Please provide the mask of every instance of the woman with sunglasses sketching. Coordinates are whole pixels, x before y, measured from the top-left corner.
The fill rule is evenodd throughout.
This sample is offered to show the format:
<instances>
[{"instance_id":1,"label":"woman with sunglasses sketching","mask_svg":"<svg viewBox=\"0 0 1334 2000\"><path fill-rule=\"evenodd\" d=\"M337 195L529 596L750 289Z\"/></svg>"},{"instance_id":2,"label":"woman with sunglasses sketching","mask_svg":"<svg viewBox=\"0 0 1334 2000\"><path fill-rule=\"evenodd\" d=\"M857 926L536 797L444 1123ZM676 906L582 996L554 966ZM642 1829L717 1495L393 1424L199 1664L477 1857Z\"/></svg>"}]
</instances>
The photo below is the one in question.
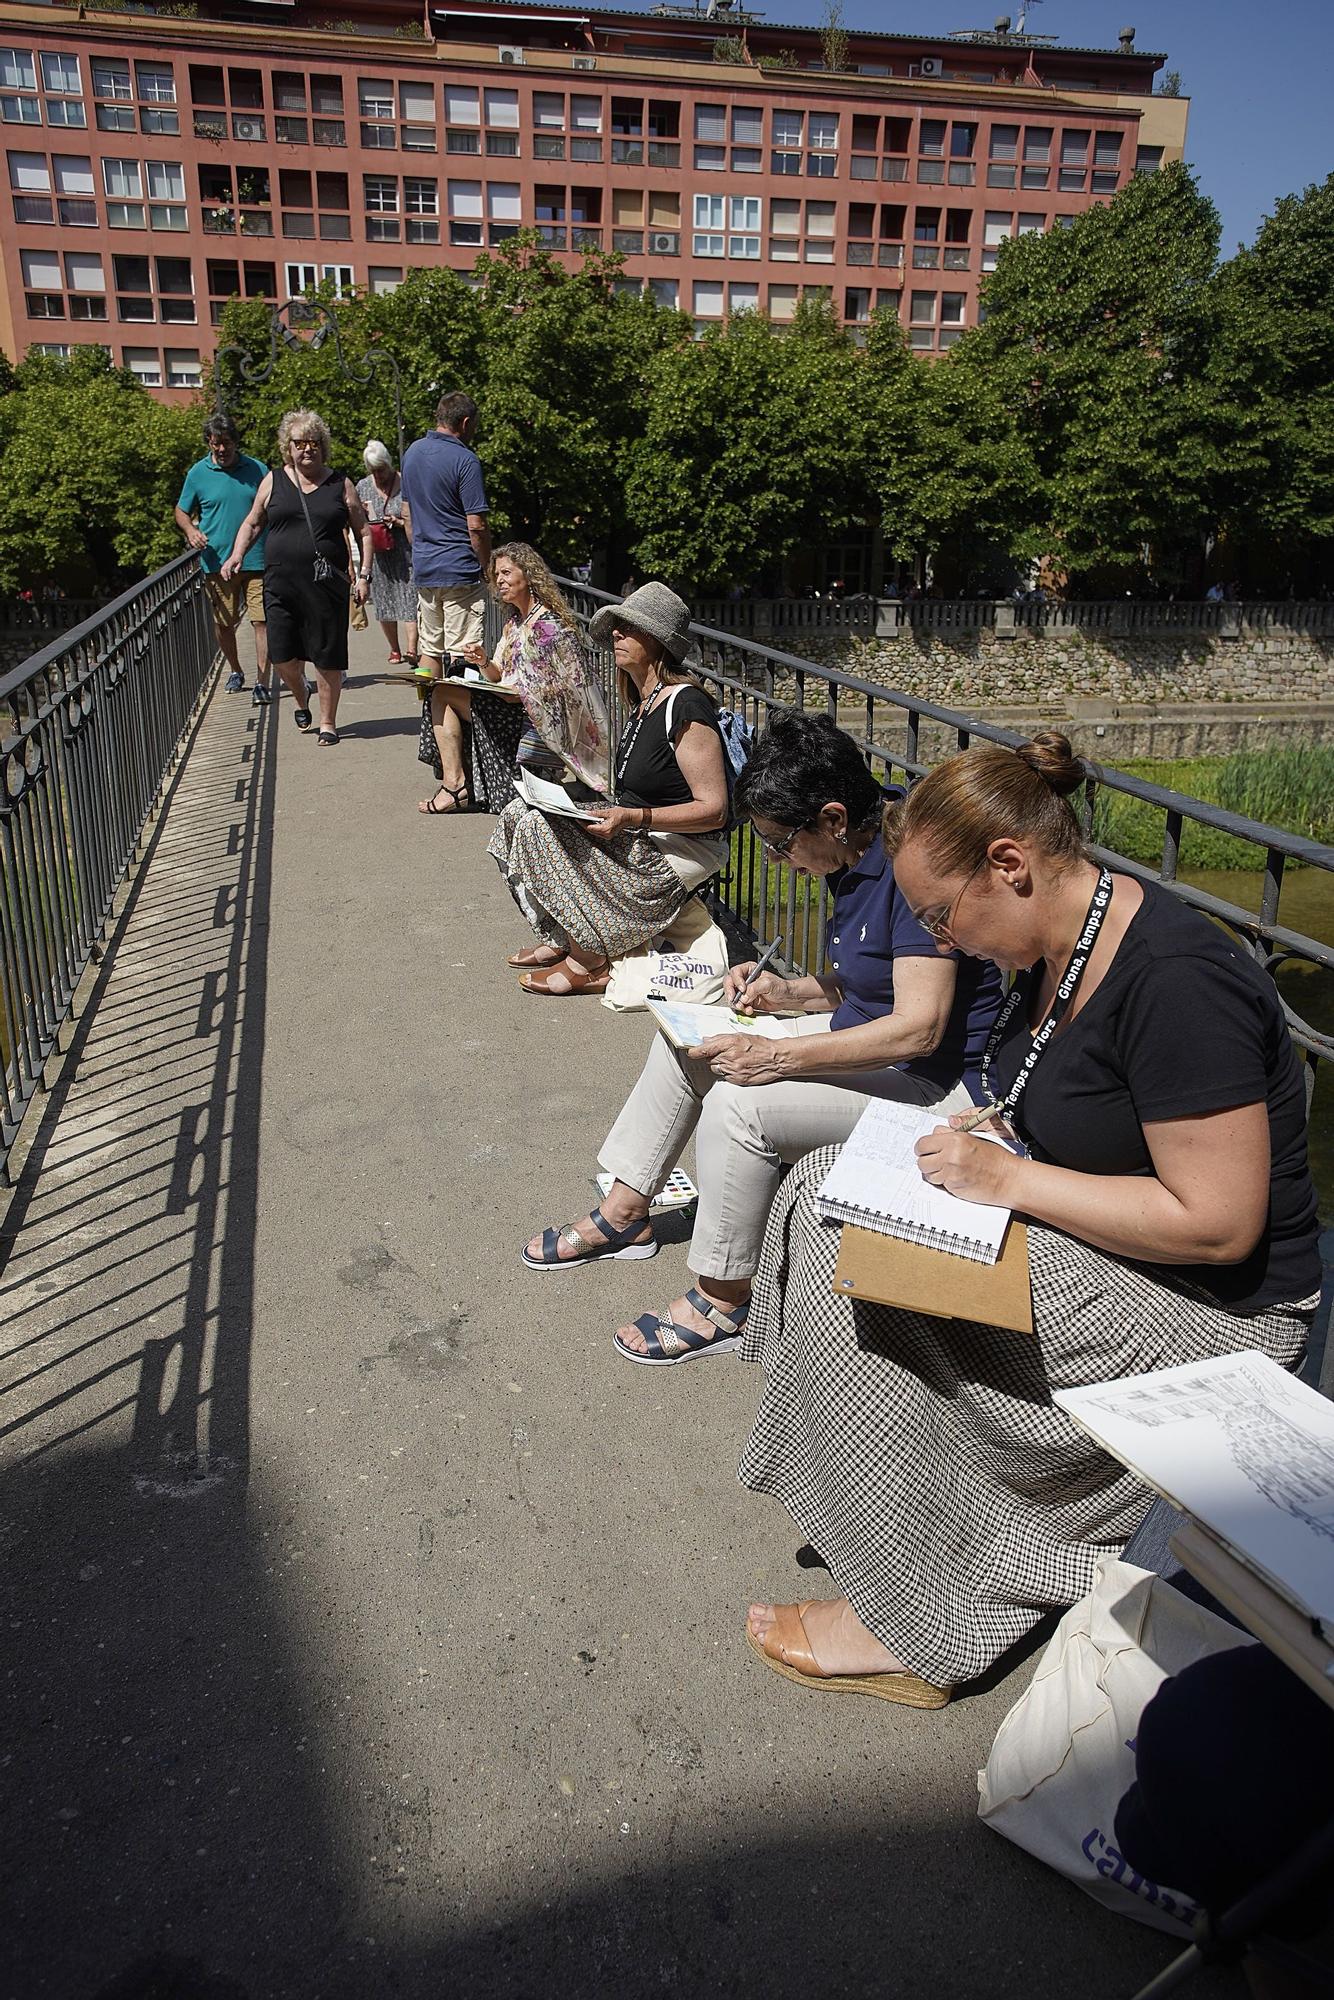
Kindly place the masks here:
<instances>
[{"instance_id":1,"label":"woman with sunglasses sketching","mask_svg":"<svg viewBox=\"0 0 1334 2000\"><path fill-rule=\"evenodd\" d=\"M698 1282L660 1314L645 1314L614 1336L618 1352L637 1364L664 1366L733 1348L740 1340L769 1207L784 1169L815 1147L843 1143L873 1095L949 1109L970 1104L978 1086L980 1058L1001 1001L996 967L941 954L899 893L880 836L885 796L852 738L821 713L775 715L737 781L734 810L750 818L769 854L802 875L825 877L832 892L827 974L790 979L763 970L744 993L747 1012L804 1015L797 1036L777 1042L739 1031L680 1052L656 1035L642 1073L599 1156L615 1182L600 1208L567 1229L548 1229L527 1245L523 1261L535 1270L567 1269L605 1256L648 1257L657 1252L648 1209L694 1134L700 1195L689 1260ZM727 995L735 1002L754 962L731 969Z\"/></svg>"}]
</instances>

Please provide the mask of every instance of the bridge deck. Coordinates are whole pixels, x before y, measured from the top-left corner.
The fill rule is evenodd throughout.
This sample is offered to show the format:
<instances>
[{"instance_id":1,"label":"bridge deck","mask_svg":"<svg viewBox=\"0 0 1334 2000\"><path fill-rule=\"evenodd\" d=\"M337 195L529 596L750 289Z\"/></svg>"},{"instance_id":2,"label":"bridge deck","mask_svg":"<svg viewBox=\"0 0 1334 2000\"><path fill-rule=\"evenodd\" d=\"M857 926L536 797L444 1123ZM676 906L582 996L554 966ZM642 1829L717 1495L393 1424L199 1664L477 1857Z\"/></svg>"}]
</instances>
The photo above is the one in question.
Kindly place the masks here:
<instances>
[{"instance_id":1,"label":"bridge deck","mask_svg":"<svg viewBox=\"0 0 1334 2000\"><path fill-rule=\"evenodd\" d=\"M522 932L484 847L488 821L419 819L410 697L352 678L337 753L296 737L287 700L267 714L216 695L184 765L84 1027L76 1070L55 1092L9 1215L0 1290L7 1705L8 1995L163 1994L198 1997L425 1994L727 1992L771 1995L1126 1996L1168 1957L1169 1943L1106 1914L977 1825L973 1774L1032 1660L938 1715L802 1694L761 1670L741 1641L751 1596L818 1594L826 1579L796 1569L791 1524L734 1480L757 1383L733 1358L657 1376L615 1358L609 1328L680 1286L685 1250L545 1282L522 1271L516 1249L529 1230L585 1206L595 1147L643 1057L644 1019L524 999L501 960ZM378 659L378 638L354 641L363 673ZM1233 1993L1232 1976L1210 1975L1197 1994Z\"/></svg>"}]
</instances>

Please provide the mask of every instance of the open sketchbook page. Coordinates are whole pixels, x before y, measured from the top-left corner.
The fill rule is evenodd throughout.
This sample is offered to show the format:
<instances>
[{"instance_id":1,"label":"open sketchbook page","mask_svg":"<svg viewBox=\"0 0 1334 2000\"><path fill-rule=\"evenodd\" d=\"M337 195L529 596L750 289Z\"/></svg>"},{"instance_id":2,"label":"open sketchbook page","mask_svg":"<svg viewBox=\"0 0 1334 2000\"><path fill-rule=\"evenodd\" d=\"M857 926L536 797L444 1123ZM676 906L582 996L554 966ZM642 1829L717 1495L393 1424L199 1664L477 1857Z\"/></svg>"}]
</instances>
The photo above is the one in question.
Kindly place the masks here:
<instances>
[{"instance_id":1,"label":"open sketchbook page","mask_svg":"<svg viewBox=\"0 0 1334 2000\"><path fill-rule=\"evenodd\" d=\"M586 822L599 817L599 813L576 804L561 786L525 770L516 775L513 781L516 793L530 805L553 816L567 817Z\"/></svg>"},{"instance_id":2,"label":"open sketchbook page","mask_svg":"<svg viewBox=\"0 0 1334 2000\"><path fill-rule=\"evenodd\" d=\"M781 1039L827 1031L828 1016L777 1017L764 1015L744 1016L726 1005L679 1002L649 998L647 1005L661 1032L675 1047L689 1049L714 1036L744 1033L767 1039Z\"/></svg>"},{"instance_id":3,"label":"open sketchbook page","mask_svg":"<svg viewBox=\"0 0 1334 2000\"><path fill-rule=\"evenodd\" d=\"M1010 1219L1010 1210L961 1199L924 1181L914 1151L917 1141L945 1122L938 1108L912 1106L876 1098L866 1108L816 1195L825 1213L872 1228L891 1221L903 1226L908 1239L947 1249L966 1243L974 1247L957 1252L994 1264Z\"/></svg>"},{"instance_id":4,"label":"open sketchbook page","mask_svg":"<svg viewBox=\"0 0 1334 2000\"><path fill-rule=\"evenodd\" d=\"M1255 1351L1243 1351L1149 1374L1054 1392L1054 1400L1120 1459L1217 1537L1334 1636L1334 1404Z\"/></svg>"}]
</instances>

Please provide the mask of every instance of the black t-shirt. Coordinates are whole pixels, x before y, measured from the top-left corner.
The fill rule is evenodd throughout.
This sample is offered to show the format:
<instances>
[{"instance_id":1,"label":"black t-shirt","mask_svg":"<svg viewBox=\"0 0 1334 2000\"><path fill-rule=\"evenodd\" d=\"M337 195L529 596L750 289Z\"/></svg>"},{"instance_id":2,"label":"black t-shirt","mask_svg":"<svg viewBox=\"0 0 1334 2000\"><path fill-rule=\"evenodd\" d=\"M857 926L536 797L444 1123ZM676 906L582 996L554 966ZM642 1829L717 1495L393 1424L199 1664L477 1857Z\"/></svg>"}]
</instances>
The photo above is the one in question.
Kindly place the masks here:
<instances>
[{"instance_id":1,"label":"black t-shirt","mask_svg":"<svg viewBox=\"0 0 1334 2000\"><path fill-rule=\"evenodd\" d=\"M618 761L616 793L617 802L631 806L675 806L689 803L694 795L676 759L674 746L689 722L702 722L718 733L715 706L702 690L690 683L680 683L668 689L641 718L637 710L627 724ZM670 709L673 732L669 740L666 724Z\"/></svg>"},{"instance_id":2,"label":"black t-shirt","mask_svg":"<svg viewBox=\"0 0 1334 2000\"><path fill-rule=\"evenodd\" d=\"M1265 1233L1253 1253L1238 1265L1154 1266L1163 1282L1199 1288L1239 1315L1308 1297L1321 1287L1316 1198L1307 1162L1305 1096L1301 1071L1271 976L1243 954L1224 931L1161 889L1145 884L1144 898L1099 986L1073 1020L1050 1041L1018 1102L1014 1122L1035 1158L1080 1172L1113 1176L1153 1173L1142 1124L1210 1113L1264 1100L1268 1107L1271 1152L1269 1217ZM991 1065L990 1086L998 1096L1009 1090L1033 1039L1020 1006Z\"/></svg>"}]
</instances>

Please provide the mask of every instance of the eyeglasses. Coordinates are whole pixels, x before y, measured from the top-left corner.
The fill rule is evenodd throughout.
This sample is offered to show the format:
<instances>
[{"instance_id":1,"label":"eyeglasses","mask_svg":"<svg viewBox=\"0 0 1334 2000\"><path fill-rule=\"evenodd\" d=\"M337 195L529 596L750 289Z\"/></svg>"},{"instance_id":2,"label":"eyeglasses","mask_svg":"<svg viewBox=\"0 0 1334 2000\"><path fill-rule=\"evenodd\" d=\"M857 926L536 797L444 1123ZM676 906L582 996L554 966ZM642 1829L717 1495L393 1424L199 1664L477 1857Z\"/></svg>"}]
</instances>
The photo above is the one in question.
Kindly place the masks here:
<instances>
[{"instance_id":1,"label":"eyeglasses","mask_svg":"<svg viewBox=\"0 0 1334 2000\"><path fill-rule=\"evenodd\" d=\"M775 838L755 830L763 848L777 858L784 859L788 857L797 837L805 830L804 826L799 825L791 828L782 838Z\"/></svg>"},{"instance_id":2,"label":"eyeglasses","mask_svg":"<svg viewBox=\"0 0 1334 2000\"><path fill-rule=\"evenodd\" d=\"M930 912L919 915L918 920L924 931L937 943L953 941L952 924L962 897L986 865L984 861L970 873L948 906L938 913Z\"/></svg>"},{"instance_id":3,"label":"eyeglasses","mask_svg":"<svg viewBox=\"0 0 1334 2000\"><path fill-rule=\"evenodd\" d=\"M297 449L308 448L322 448L322 440L317 437L293 438L292 443Z\"/></svg>"}]
</instances>

